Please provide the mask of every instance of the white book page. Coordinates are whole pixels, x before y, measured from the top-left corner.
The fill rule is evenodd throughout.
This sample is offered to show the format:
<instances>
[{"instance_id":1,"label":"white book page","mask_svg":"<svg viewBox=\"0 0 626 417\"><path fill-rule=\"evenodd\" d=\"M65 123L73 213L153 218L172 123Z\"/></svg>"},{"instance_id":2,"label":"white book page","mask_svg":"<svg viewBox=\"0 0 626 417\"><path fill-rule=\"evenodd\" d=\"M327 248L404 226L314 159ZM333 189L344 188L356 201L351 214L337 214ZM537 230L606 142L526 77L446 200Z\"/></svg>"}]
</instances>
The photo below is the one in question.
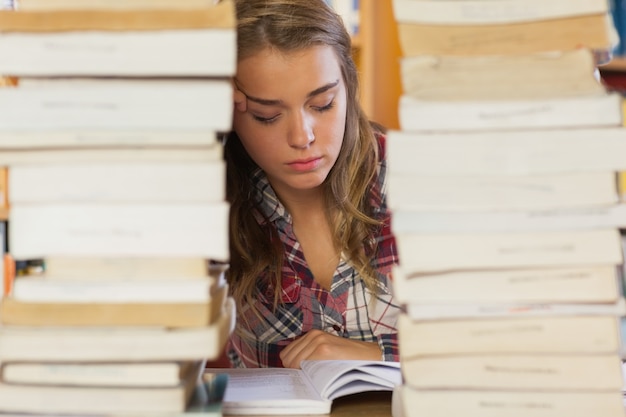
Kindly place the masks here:
<instances>
[{"instance_id":1,"label":"white book page","mask_svg":"<svg viewBox=\"0 0 626 417\"><path fill-rule=\"evenodd\" d=\"M322 397L332 400L342 396L360 392L385 390L390 391L402 381L399 362L371 361L345 360L325 360L323 361L302 361L301 366L317 390L321 393Z\"/></svg>"},{"instance_id":2,"label":"white book page","mask_svg":"<svg viewBox=\"0 0 626 417\"><path fill-rule=\"evenodd\" d=\"M330 412L331 402L322 398L301 370L293 369L269 368L257 368L253 369L210 369L206 372L227 372L229 377L223 401L224 413L241 415L284 414L324 414Z\"/></svg>"}]
</instances>

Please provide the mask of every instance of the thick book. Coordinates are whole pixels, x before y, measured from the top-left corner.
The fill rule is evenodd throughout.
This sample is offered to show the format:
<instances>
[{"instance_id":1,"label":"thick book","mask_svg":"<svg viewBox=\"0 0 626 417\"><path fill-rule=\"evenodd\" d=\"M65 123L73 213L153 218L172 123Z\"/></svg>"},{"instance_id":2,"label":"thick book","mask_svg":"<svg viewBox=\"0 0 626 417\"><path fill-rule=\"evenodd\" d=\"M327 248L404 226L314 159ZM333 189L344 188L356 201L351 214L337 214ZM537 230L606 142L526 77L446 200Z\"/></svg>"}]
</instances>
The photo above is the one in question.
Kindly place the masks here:
<instances>
[{"instance_id":1,"label":"thick book","mask_svg":"<svg viewBox=\"0 0 626 417\"><path fill-rule=\"evenodd\" d=\"M230 0L206 7L206 1L197 7L176 7L177 3L169 3L171 7L148 7L146 2L136 8L121 7L76 9L72 8L52 10L29 8L16 12L0 11L0 29L4 32L0 42L0 55L6 58L0 64L0 73L21 76L190 76L232 76L236 67L236 40L234 5Z\"/></svg>"},{"instance_id":2,"label":"thick book","mask_svg":"<svg viewBox=\"0 0 626 417\"><path fill-rule=\"evenodd\" d=\"M186 285L189 281L172 281L187 291L170 290L171 296L163 293L167 287L156 282L153 291L150 282L140 281L143 285L123 285L129 282L113 282L109 285L86 285L82 280L79 285L58 285L61 281L57 281L52 285L24 288L19 285L25 279L21 277L14 282L12 294L3 298L0 307L0 322L6 325L31 326L73 326L94 327L117 326L124 327L147 326L158 326L174 328L183 328L209 326L218 320L227 298L228 285L216 287L212 284L196 286L196 294L189 293L193 286ZM138 294L139 287L144 287L144 294ZM41 292L46 287L51 290L47 293ZM103 290L99 293L94 292L98 288Z\"/></svg>"},{"instance_id":3,"label":"thick book","mask_svg":"<svg viewBox=\"0 0 626 417\"><path fill-rule=\"evenodd\" d=\"M530 390L621 391L623 384L621 359L617 353L607 354L537 354L531 351L517 354L502 354L495 352L484 354L416 357L402 360L402 370L405 384L418 389L435 389Z\"/></svg>"},{"instance_id":4,"label":"thick book","mask_svg":"<svg viewBox=\"0 0 626 417\"><path fill-rule=\"evenodd\" d=\"M563 266L547 268L534 268L461 270L433 273L420 273L406 274L401 267L394 268L394 295L398 302L434 304L468 303L616 303L622 295L621 274L621 265L608 264L602 265Z\"/></svg>"},{"instance_id":5,"label":"thick book","mask_svg":"<svg viewBox=\"0 0 626 417\"><path fill-rule=\"evenodd\" d=\"M174 30L218 28L234 29L236 20L234 13L234 5L232 1L223 1L218 3L214 2L210 7L184 8L169 7L109 8L104 9L96 8L80 8L28 11L19 10L15 11L1 11L0 16L0 28L3 32L34 33L89 31L131 31Z\"/></svg>"},{"instance_id":6,"label":"thick book","mask_svg":"<svg viewBox=\"0 0 626 417\"><path fill-rule=\"evenodd\" d=\"M24 275L16 277L13 284L11 296L12 300L27 302L60 302L88 304L93 303L187 303L202 303L211 300L211 295L218 285L217 280L209 276L199 278L177 279L158 278L150 279L121 279L113 277L98 279L49 279L47 275Z\"/></svg>"},{"instance_id":7,"label":"thick book","mask_svg":"<svg viewBox=\"0 0 626 417\"><path fill-rule=\"evenodd\" d=\"M172 413L181 413L185 411L198 383L202 362L199 361L195 372L190 372L182 382L175 386L137 386L133 387L123 386L87 386L10 384L0 383L0 408L3 412L45 414L76 415L110 415L147 414L154 415Z\"/></svg>"},{"instance_id":8,"label":"thick book","mask_svg":"<svg viewBox=\"0 0 626 417\"><path fill-rule=\"evenodd\" d=\"M545 316L616 316L626 316L626 301L622 298L614 303L540 303L536 302L496 303L414 303L406 304L406 313L412 320L435 320L469 318L503 318Z\"/></svg>"},{"instance_id":9,"label":"thick book","mask_svg":"<svg viewBox=\"0 0 626 417\"><path fill-rule=\"evenodd\" d=\"M413 56L425 54L434 55L521 55L539 52L575 50L581 47L597 50L610 50L617 42L617 35L614 25L606 12L546 20L532 20L516 23L470 24L447 24L398 22L398 31L400 46L404 56Z\"/></svg>"},{"instance_id":10,"label":"thick book","mask_svg":"<svg viewBox=\"0 0 626 417\"><path fill-rule=\"evenodd\" d=\"M9 181L9 198L12 203L42 203L103 202L156 203L195 202L199 203L222 202L226 201L226 169L224 160L217 160L195 163L104 163L18 165L12 166Z\"/></svg>"},{"instance_id":11,"label":"thick book","mask_svg":"<svg viewBox=\"0 0 626 417\"><path fill-rule=\"evenodd\" d=\"M35 149L24 148L4 150L0 151L0 164L14 166L28 164L32 165L43 164L88 164L121 163L203 163L215 160L217 152L213 146L201 146L179 147L170 146L154 147L149 146L117 147L112 146L100 147L78 147L41 148Z\"/></svg>"},{"instance_id":12,"label":"thick book","mask_svg":"<svg viewBox=\"0 0 626 417\"><path fill-rule=\"evenodd\" d=\"M208 372L223 371L228 375L228 383L223 401L223 414L242 415L263 415L330 414L333 399L351 394L370 391L390 391L403 382L399 362L343 360L332 360L314 361L306 360L301 362L301 369L281 368L229 369L209 369Z\"/></svg>"},{"instance_id":13,"label":"thick book","mask_svg":"<svg viewBox=\"0 0 626 417\"><path fill-rule=\"evenodd\" d=\"M522 130L568 128L613 127L621 127L623 123L622 96L616 93L609 94L563 98L555 98L539 100L516 100L446 101L420 100L403 94L399 101L399 122L401 130L410 131L456 132L478 130L486 131L493 130Z\"/></svg>"},{"instance_id":14,"label":"thick book","mask_svg":"<svg viewBox=\"0 0 626 417\"><path fill-rule=\"evenodd\" d=\"M508 55L488 56L458 56L424 55L405 57L400 60L401 79L405 95L425 100L471 100L536 99L601 94L605 94L605 87L594 76L595 63L592 51L582 48L577 50L507 56ZM413 3L433 3L428 1L416 1ZM520 69L523 69L523 81L520 76ZM523 88L519 88L522 81Z\"/></svg>"},{"instance_id":15,"label":"thick book","mask_svg":"<svg viewBox=\"0 0 626 417\"><path fill-rule=\"evenodd\" d=\"M226 131L231 128L232 108L232 84L226 79L177 78L173 79L86 78L74 79L21 79L16 88L0 88L0 107L4 109L0 116L0 131L40 132L44 130L64 132L69 129L115 130L187 130ZM88 60L82 55L81 60Z\"/></svg>"},{"instance_id":16,"label":"thick book","mask_svg":"<svg viewBox=\"0 0 626 417\"><path fill-rule=\"evenodd\" d=\"M396 234L401 269L409 274L474 269L491 269L572 266L578 266L598 264L610 264L617 265L623 262L622 249L619 231L615 229L548 232L441 234Z\"/></svg>"},{"instance_id":17,"label":"thick book","mask_svg":"<svg viewBox=\"0 0 626 417\"><path fill-rule=\"evenodd\" d=\"M168 0L69 0L19 0L19 11L32 11L43 10L47 11L58 10L74 10L78 9L85 10L134 10L141 9L148 10L161 9L170 10L199 9L214 6L215 0L179 0L175 2Z\"/></svg>"},{"instance_id":18,"label":"thick book","mask_svg":"<svg viewBox=\"0 0 626 417\"><path fill-rule=\"evenodd\" d=\"M131 258L121 257L45 257L45 278L49 281L65 280L88 281L99 281L154 280L171 281L204 279L209 275L222 279L221 274L212 275L206 258L198 257L154 257L150 258L142 257L135 257Z\"/></svg>"},{"instance_id":19,"label":"thick book","mask_svg":"<svg viewBox=\"0 0 626 417\"><path fill-rule=\"evenodd\" d=\"M534 231L538 232L613 228L626 229L626 204L621 203L595 207L583 207L563 209L487 211L461 212L428 211L405 209L394 209L394 214L392 218L392 228L397 233L447 234L452 233L469 233L526 232Z\"/></svg>"},{"instance_id":20,"label":"thick book","mask_svg":"<svg viewBox=\"0 0 626 417\"><path fill-rule=\"evenodd\" d=\"M454 24L474 24L478 25L512 23L557 19L565 17L580 16L607 12L608 8L606 0L554 0L547 2L540 0L500 0L496 2L488 0L472 0L460 2L428 0L424 1L412 0L393 0L393 8L395 20L403 22L427 23L447 25ZM27 2L43 0L24 0Z\"/></svg>"},{"instance_id":21,"label":"thick book","mask_svg":"<svg viewBox=\"0 0 626 417\"><path fill-rule=\"evenodd\" d=\"M216 299L202 302L154 302L146 303L130 302L118 303L96 302L87 303L75 302L20 301L6 296L0 305L0 322L4 325L27 326L46 326L109 327L113 326L124 327L151 326L161 326L175 328L196 328L209 325L220 317L214 305Z\"/></svg>"},{"instance_id":22,"label":"thick book","mask_svg":"<svg viewBox=\"0 0 626 417\"><path fill-rule=\"evenodd\" d=\"M604 391L552 391L530 390L526 391L502 390L418 390L403 384L394 390L393 399L394 417L448 417L452 416L481 417L586 417L594 416L611 417L624 417L623 395L620 390ZM569 365L575 368L575 363Z\"/></svg>"},{"instance_id":23,"label":"thick book","mask_svg":"<svg viewBox=\"0 0 626 417\"><path fill-rule=\"evenodd\" d=\"M616 190L616 177L613 171L600 172L524 175L506 176L502 175L494 176L489 175L469 176L454 175L437 177L407 174L396 174L391 172L388 177L388 193L389 207L393 209L406 209L430 211L480 211L560 209L590 207L601 207L617 203L619 199Z\"/></svg>"},{"instance_id":24,"label":"thick book","mask_svg":"<svg viewBox=\"0 0 626 417\"><path fill-rule=\"evenodd\" d=\"M410 174L436 176L461 175L509 175L573 173L626 170L626 127L535 129L480 132L439 132L390 130L386 142L387 149L388 169L391 174Z\"/></svg>"},{"instance_id":25,"label":"thick book","mask_svg":"<svg viewBox=\"0 0 626 417\"><path fill-rule=\"evenodd\" d=\"M221 146L216 132L204 129L194 130L184 129L163 131L146 128L141 130L69 129L51 132L46 130L34 131L0 131L0 149L4 152L8 150L50 150L58 148L66 149L77 148L94 148L98 149L115 147L130 148L161 147L197 149L203 147L214 147Z\"/></svg>"},{"instance_id":26,"label":"thick book","mask_svg":"<svg viewBox=\"0 0 626 417\"><path fill-rule=\"evenodd\" d=\"M215 321L207 326L187 328L169 328L157 326L120 327L116 326L101 327L45 326L23 326L5 325L0 328L0 360L3 364L11 362L101 362L158 361L216 359L221 355L234 322L234 302L229 297Z\"/></svg>"},{"instance_id":27,"label":"thick book","mask_svg":"<svg viewBox=\"0 0 626 417\"><path fill-rule=\"evenodd\" d=\"M6 74L13 74L19 76L125 76L129 77L152 76L167 76L224 77L233 75L236 67L236 35L234 30L220 29L130 31L90 31L84 28L82 30L50 33L4 33L0 41L0 52L11 59L0 62L0 69Z\"/></svg>"},{"instance_id":28,"label":"thick book","mask_svg":"<svg viewBox=\"0 0 626 417\"><path fill-rule=\"evenodd\" d=\"M130 387L142 386L147 387L171 387L176 386L186 379L189 373L193 372L197 378L202 361L164 361L162 362L121 362L99 363L50 363L42 362L38 363L14 362L5 364L0 368L2 381L7 384L63 385L75 386Z\"/></svg>"},{"instance_id":29,"label":"thick book","mask_svg":"<svg viewBox=\"0 0 626 417\"><path fill-rule=\"evenodd\" d=\"M405 314L400 314L398 321L399 348L403 362L430 356L449 357L456 355L523 354L607 354L620 354L620 338L619 317L608 315L545 316L494 318L466 318L431 320L415 320Z\"/></svg>"},{"instance_id":30,"label":"thick book","mask_svg":"<svg viewBox=\"0 0 626 417\"><path fill-rule=\"evenodd\" d=\"M226 261L229 257L228 240L228 224L229 204L223 203L175 203L167 204L145 203L123 204L107 203L37 204L12 204L9 243L13 257L18 260L59 256L96 257L199 257Z\"/></svg>"}]
</instances>

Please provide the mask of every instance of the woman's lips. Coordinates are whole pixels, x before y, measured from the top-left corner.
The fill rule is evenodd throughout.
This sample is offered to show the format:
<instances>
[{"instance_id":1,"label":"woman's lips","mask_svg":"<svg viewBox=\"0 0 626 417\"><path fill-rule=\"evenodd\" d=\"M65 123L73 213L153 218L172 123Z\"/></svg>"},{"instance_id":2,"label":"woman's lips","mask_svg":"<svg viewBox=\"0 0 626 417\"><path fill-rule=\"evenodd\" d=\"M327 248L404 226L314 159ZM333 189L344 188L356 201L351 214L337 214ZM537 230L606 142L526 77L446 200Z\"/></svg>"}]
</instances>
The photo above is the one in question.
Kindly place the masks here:
<instances>
[{"instance_id":1,"label":"woman's lips","mask_svg":"<svg viewBox=\"0 0 626 417\"><path fill-rule=\"evenodd\" d=\"M315 157L313 158L301 159L290 162L287 165L296 171L300 172L304 172L313 170L317 168L321 164L322 158L320 157Z\"/></svg>"}]
</instances>

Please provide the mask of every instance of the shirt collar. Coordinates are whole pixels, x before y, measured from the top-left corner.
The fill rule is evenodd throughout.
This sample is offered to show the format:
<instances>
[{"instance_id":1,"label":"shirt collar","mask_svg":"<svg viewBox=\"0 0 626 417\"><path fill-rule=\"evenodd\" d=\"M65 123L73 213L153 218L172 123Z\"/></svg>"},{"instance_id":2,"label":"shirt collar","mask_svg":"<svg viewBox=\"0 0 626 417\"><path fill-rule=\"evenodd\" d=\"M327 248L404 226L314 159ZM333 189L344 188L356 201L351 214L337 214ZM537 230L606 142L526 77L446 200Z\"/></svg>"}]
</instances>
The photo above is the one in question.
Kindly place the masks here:
<instances>
[{"instance_id":1,"label":"shirt collar","mask_svg":"<svg viewBox=\"0 0 626 417\"><path fill-rule=\"evenodd\" d=\"M254 188L256 202L262 218L257 218L260 224L275 223L281 220L291 223L291 217L286 210L284 206L279 200L264 171L259 168L257 168L252 174L251 180Z\"/></svg>"}]
</instances>

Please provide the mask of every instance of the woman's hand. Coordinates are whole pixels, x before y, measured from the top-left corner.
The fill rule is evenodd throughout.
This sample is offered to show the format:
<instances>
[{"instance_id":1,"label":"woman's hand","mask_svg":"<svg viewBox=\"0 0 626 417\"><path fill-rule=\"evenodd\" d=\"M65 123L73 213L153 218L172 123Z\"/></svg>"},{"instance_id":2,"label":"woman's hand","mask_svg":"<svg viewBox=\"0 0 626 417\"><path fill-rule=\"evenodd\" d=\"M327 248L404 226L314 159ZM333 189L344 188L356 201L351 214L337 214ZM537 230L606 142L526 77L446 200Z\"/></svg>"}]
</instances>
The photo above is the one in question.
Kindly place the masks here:
<instances>
[{"instance_id":1,"label":"woman's hand","mask_svg":"<svg viewBox=\"0 0 626 417\"><path fill-rule=\"evenodd\" d=\"M349 339L333 335L320 330L313 330L293 341L282 350L280 357L284 367L291 368L300 368L300 362L305 359L310 360L381 360L381 351L379 345L374 342L366 342Z\"/></svg>"}]
</instances>

